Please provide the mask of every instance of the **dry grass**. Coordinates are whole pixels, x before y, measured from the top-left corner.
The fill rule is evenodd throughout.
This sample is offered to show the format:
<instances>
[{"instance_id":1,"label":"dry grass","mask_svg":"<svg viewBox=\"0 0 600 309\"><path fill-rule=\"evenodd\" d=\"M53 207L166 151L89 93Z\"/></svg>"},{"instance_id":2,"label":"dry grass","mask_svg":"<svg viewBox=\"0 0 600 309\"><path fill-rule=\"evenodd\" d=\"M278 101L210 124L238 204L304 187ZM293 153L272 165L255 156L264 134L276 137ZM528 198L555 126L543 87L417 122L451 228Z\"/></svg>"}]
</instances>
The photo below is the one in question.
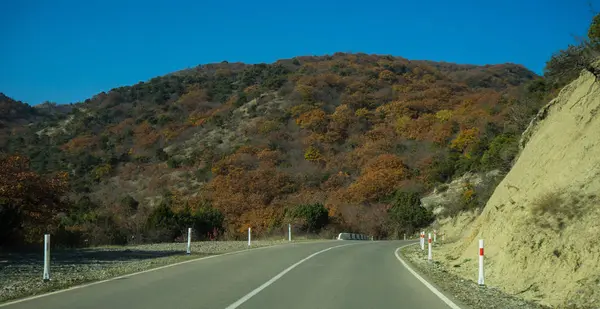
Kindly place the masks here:
<instances>
[{"instance_id":1,"label":"dry grass","mask_svg":"<svg viewBox=\"0 0 600 309\"><path fill-rule=\"evenodd\" d=\"M563 230L568 223L579 218L583 215L586 208L590 203L590 197L586 199L576 192L561 190L556 190L545 193L537 198L533 203L531 208L532 220L536 225L542 228L551 229L557 232Z\"/></svg>"}]
</instances>

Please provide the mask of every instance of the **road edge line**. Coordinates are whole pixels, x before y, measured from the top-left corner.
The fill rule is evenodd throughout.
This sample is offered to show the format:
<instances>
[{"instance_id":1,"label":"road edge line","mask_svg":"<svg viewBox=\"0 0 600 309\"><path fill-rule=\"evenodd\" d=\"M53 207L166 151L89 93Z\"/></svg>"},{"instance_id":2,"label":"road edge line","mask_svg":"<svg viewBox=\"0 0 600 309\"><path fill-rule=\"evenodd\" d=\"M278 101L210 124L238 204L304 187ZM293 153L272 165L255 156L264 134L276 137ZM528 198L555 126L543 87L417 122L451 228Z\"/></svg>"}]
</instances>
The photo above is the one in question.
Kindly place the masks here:
<instances>
[{"instance_id":1,"label":"road edge line","mask_svg":"<svg viewBox=\"0 0 600 309\"><path fill-rule=\"evenodd\" d=\"M410 267L407 262L402 259L399 254L399 250L405 247L418 244L419 243L415 243L402 246L397 248L394 253L396 257L406 269L422 283L432 292L452 309L463 309L457 305L431 284Z\"/></svg>"},{"instance_id":2,"label":"road edge line","mask_svg":"<svg viewBox=\"0 0 600 309\"><path fill-rule=\"evenodd\" d=\"M74 286L59 290L31 296L6 302L7 303L0 303L0 308L36 299L53 295L70 291L87 287L112 281L134 276L167 268L204 260L208 259L237 254L263 249L284 246L311 243L310 241L302 241L304 242L292 243L286 243L275 245L270 245L247 249L240 250L213 255L206 256L161 266L119 276ZM317 241L313 243L324 243L330 241L325 239L324 241Z\"/></svg>"}]
</instances>

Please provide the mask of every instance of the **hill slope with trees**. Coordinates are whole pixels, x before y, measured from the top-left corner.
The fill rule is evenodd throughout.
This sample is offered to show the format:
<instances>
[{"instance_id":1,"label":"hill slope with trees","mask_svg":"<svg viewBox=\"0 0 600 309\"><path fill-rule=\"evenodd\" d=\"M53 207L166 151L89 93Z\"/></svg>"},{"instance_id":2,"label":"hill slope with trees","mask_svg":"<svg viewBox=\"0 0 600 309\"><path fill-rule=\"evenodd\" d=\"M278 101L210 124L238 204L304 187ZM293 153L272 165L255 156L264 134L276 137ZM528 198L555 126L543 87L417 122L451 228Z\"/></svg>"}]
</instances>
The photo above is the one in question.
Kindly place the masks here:
<instances>
[{"instance_id":1,"label":"hill slope with trees","mask_svg":"<svg viewBox=\"0 0 600 309\"><path fill-rule=\"evenodd\" d=\"M466 171L508 170L517 149L519 135L548 96L547 81L521 66L513 64L478 66L410 60L395 56L337 53L333 55L297 57L266 64L219 63L203 65L98 94L63 111L35 119L28 124L19 123L4 125L19 129L8 135L3 151L2 171L14 174L13 161L24 160L20 171L42 177L64 180L69 189L62 190L58 215L47 218L45 229L57 234L60 241L71 245L167 240L180 236L187 226L194 225L202 238L239 238L250 225L258 235L281 234L289 222L302 231L331 235L342 230L392 238L428 223L433 219L414 197ZM27 209L18 198L8 196L2 202L20 209ZM28 116L32 108L25 105L17 114ZM467 198L461 208L478 207ZM6 184L1 190L12 190L11 184ZM20 217L32 215L23 211Z\"/></svg>"}]
</instances>

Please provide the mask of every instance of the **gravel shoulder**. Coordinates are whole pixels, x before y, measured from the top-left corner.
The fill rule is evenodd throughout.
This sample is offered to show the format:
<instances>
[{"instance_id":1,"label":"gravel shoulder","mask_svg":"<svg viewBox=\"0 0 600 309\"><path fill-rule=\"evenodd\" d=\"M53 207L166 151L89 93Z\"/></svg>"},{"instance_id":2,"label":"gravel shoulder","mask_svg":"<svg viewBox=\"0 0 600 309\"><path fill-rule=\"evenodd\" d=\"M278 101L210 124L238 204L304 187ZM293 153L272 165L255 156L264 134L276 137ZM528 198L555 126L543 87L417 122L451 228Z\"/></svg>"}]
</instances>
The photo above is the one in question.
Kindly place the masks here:
<instances>
[{"instance_id":1,"label":"gravel shoulder","mask_svg":"<svg viewBox=\"0 0 600 309\"><path fill-rule=\"evenodd\" d=\"M191 246L191 255L186 255L186 243L171 243L87 248L81 249L51 250L50 282L43 282L43 251L32 253L22 253L0 252L0 303L16 299L58 290L78 285L129 274L175 263L207 256L244 250L248 249L247 241L207 241L203 242L193 242ZM251 248L288 244L288 240L257 240L252 242ZM292 243L311 242L320 240L296 240Z\"/></svg>"},{"instance_id":2,"label":"gravel shoulder","mask_svg":"<svg viewBox=\"0 0 600 309\"><path fill-rule=\"evenodd\" d=\"M435 248L440 244L434 244L433 251L433 255L434 261L430 263L427 259L427 243L425 250L421 250L418 244L406 246L400 250L403 259L413 267L415 271L423 275L457 300L472 309L549 309L552 307L547 307L533 302L524 300L512 295L507 294L496 288L487 286L481 287L475 282L458 276L447 269L440 263L435 260Z\"/></svg>"}]
</instances>

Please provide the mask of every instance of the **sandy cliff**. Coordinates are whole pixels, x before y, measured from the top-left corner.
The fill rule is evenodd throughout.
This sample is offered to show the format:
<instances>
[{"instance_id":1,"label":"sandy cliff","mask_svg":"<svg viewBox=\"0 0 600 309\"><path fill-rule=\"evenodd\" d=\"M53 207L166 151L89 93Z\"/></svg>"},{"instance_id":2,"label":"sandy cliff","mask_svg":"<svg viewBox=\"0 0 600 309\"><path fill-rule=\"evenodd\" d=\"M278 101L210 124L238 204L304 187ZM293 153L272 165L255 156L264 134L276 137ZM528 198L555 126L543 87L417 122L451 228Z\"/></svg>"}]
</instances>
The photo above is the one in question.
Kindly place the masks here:
<instances>
[{"instance_id":1,"label":"sandy cliff","mask_svg":"<svg viewBox=\"0 0 600 309\"><path fill-rule=\"evenodd\" d=\"M559 96L542 109L523 136L523 148L512 169L495 190L482 213L473 220L473 214L443 221L441 229L448 234L447 240L458 240L442 248L438 256L443 256L450 269L467 278L477 281L477 263L478 239L484 239L486 244L486 285L499 287L508 292L539 301L543 304L559 307L580 308L600 308L600 117L596 116L600 108L600 82L590 73L582 72L579 78L564 88Z\"/></svg>"}]
</instances>

